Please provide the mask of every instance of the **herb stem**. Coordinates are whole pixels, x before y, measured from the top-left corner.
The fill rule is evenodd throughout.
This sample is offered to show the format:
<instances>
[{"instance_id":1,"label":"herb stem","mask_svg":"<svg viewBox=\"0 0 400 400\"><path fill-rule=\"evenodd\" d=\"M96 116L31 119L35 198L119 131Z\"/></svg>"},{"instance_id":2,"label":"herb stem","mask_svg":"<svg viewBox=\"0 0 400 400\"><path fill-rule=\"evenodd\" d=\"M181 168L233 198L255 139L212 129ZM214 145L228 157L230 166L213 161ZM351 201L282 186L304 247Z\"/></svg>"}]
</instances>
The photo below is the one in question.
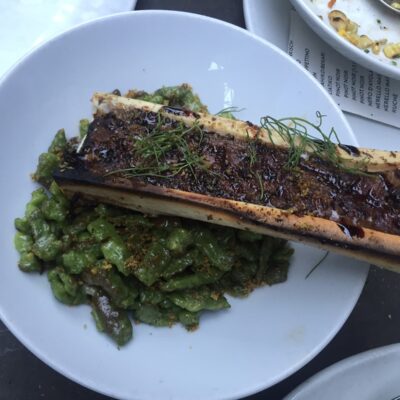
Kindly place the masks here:
<instances>
[{"instance_id":1,"label":"herb stem","mask_svg":"<svg viewBox=\"0 0 400 400\"><path fill-rule=\"evenodd\" d=\"M317 263L307 274L305 278L306 279L308 279L311 274L323 263L328 256L329 255L329 251L328 250L325 254Z\"/></svg>"}]
</instances>

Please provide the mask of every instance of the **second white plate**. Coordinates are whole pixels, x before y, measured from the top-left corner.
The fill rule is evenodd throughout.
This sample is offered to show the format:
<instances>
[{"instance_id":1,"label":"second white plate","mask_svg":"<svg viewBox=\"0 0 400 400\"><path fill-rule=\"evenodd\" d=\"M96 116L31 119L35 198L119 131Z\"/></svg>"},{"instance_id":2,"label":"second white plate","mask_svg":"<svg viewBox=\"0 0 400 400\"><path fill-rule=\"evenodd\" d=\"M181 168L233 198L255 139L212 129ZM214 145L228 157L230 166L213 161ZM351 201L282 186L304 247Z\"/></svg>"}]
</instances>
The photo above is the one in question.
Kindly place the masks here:
<instances>
[{"instance_id":1,"label":"second white plate","mask_svg":"<svg viewBox=\"0 0 400 400\"><path fill-rule=\"evenodd\" d=\"M317 374L301 385L286 397L284 400L353 400L357 399L364 400L392 400L400 398L400 381L399 377L400 365L400 344L387 346L365 352L343 360L324 370Z\"/></svg>"},{"instance_id":2,"label":"second white plate","mask_svg":"<svg viewBox=\"0 0 400 400\"><path fill-rule=\"evenodd\" d=\"M244 0L243 2L246 25L248 30L261 37L271 42L286 52L287 50L290 25L290 11L292 7L289 0ZM396 128L351 114L346 113L347 118L356 135L361 146L386 150L391 149L400 150L400 130ZM304 24L304 29L309 29L305 23Z\"/></svg>"},{"instance_id":3,"label":"second white plate","mask_svg":"<svg viewBox=\"0 0 400 400\"><path fill-rule=\"evenodd\" d=\"M328 17L329 12L333 10L339 10L346 14L347 17L359 25L359 35L367 35L373 40L387 39L389 43L400 43L400 18L375 0L336 0L335 4L330 8L327 0L291 0L297 11L314 31L318 35L330 45L343 55L368 69L400 81L400 63L385 56L382 51L377 55L373 54L370 50L368 53L358 48L338 34L334 28L330 25Z\"/></svg>"}]
</instances>

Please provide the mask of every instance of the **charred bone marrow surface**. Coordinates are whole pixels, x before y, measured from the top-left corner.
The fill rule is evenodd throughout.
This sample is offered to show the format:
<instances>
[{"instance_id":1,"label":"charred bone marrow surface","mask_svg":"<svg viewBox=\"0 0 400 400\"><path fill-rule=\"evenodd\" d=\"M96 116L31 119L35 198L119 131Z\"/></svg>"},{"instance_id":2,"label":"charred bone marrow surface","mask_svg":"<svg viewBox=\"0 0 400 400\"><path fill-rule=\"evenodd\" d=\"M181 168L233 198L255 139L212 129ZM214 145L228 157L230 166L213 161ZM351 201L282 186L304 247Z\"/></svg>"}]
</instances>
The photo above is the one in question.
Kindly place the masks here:
<instances>
[{"instance_id":1,"label":"charred bone marrow surface","mask_svg":"<svg viewBox=\"0 0 400 400\"><path fill-rule=\"evenodd\" d=\"M349 256L400 272L400 153L358 148L351 146L337 145L335 150L346 166L361 170L359 174L336 166L310 152L303 155L295 169L286 168L289 152L288 143L279 135L247 122L227 119L207 114L202 114L109 94L96 93L93 98L95 113L86 138L79 149L65 153L63 166L53 176L67 195L81 194L85 197L148 213L174 215L243 229L305 243Z\"/></svg>"}]
</instances>

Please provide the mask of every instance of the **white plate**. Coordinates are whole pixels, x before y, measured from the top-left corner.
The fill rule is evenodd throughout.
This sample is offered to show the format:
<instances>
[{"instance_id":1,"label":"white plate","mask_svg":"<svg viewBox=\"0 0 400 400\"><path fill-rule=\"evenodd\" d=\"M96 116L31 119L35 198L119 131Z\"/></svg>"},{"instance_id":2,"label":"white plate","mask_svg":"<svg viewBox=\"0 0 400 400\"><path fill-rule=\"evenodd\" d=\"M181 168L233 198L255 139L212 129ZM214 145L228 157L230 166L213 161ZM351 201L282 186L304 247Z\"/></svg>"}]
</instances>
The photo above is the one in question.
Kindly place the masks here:
<instances>
[{"instance_id":1,"label":"white plate","mask_svg":"<svg viewBox=\"0 0 400 400\"><path fill-rule=\"evenodd\" d=\"M371 52L367 53L353 45L348 41L339 35L329 22L328 17L329 12L333 9L341 10L353 21L360 25L359 34L366 34L373 40L377 40L385 38L391 43L400 43L400 18L397 14L393 13L376 0L337 0L333 8L329 9L327 0L291 0L296 9L312 29L328 43L343 55L363 66L377 72L395 79L400 79L400 62L395 61L397 65L393 65L391 60L386 57L382 53L379 55L375 55Z\"/></svg>"},{"instance_id":2,"label":"white plate","mask_svg":"<svg viewBox=\"0 0 400 400\"><path fill-rule=\"evenodd\" d=\"M255 34L273 43L286 52L287 50L290 25L290 14L291 6L289 0L282 0L278 1L272 0L244 0L243 4L246 23L247 28ZM346 113L347 118L356 135L358 140L362 146L387 150L400 150L400 130L396 128L351 114ZM303 29L308 29L305 23Z\"/></svg>"},{"instance_id":3,"label":"white plate","mask_svg":"<svg viewBox=\"0 0 400 400\"><path fill-rule=\"evenodd\" d=\"M400 344L387 346L365 352L339 362L315 375L300 386L287 396L284 400L352 400L356 399L369 400L391 400L400 396L400 381L399 377L400 365Z\"/></svg>"},{"instance_id":4,"label":"white plate","mask_svg":"<svg viewBox=\"0 0 400 400\"><path fill-rule=\"evenodd\" d=\"M10 71L0 84L0 104L4 151L0 160L0 183L4 193L0 199L1 221L0 315L12 332L33 352L45 362L63 374L84 385L117 398L132 399L229 399L242 397L271 386L297 370L316 355L334 336L346 320L358 298L367 274L365 264L332 255L305 281L305 275L324 253L298 245L287 283L258 290L246 300L233 300L230 311L202 316L200 330L190 334L180 327L155 329L142 324L136 327L134 340L120 351L104 336L96 331L87 306L71 308L58 303L52 296L45 276L22 274L16 266L17 255L13 248L13 218L22 214L33 187L28 176L35 167L37 156L46 149L56 130L63 126L69 134L76 134L78 120L91 114L90 97L94 91L126 90L133 87L152 90L162 85L190 82L214 112L230 104L246 108L240 117L257 122L260 116L268 114L278 117L294 115L312 119L316 109L326 114L325 127L335 126L344 143L358 144L340 110L311 76L281 51L244 30L220 21L196 15L175 12L149 11L115 15L82 25L50 41L27 56Z\"/></svg>"}]
</instances>

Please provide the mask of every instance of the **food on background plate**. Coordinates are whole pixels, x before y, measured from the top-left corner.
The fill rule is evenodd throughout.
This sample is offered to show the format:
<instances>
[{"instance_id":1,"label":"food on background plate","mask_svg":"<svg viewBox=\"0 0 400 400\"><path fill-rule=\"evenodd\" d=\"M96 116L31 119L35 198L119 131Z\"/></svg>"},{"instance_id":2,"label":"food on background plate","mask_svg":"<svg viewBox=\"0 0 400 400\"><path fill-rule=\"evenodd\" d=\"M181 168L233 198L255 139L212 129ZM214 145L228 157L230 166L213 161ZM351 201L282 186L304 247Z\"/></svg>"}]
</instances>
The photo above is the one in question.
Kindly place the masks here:
<instances>
[{"instance_id":1,"label":"food on background plate","mask_svg":"<svg viewBox=\"0 0 400 400\"><path fill-rule=\"evenodd\" d=\"M392 60L400 57L400 42L396 43L388 43L387 38L372 39L365 34L359 35L359 31L360 25L348 18L345 13L339 10L332 10L328 15L329 21L331 25L338 33L342 37L357 47L367 52L371 51L376 55L380 54L383 49L383 55Z\"/></svg>"},{"instance_id":2,"label":"food on background plate","mask_svg":"<svg viewBox=\"0 0 400 400\"><path fill-rule=\"evenodd\" d=\"M178 322L190 330L197 328L201 312L222 310L231 307L225 295L246 296L256 287L276 284L286 280L290 259L293 252L285 240L216 225L169 216L146 215L78 195L67 198L62 189L53 179L53 173L57 168L61 174L77 150L81 155L86 154L85 144L94 128L93 121L81 120L79 137L67 140L63 129L57 133L47 152L40 156L37 170L33 176L42 186L33 192L24 216L15 220L16 229L15 246L20 254L19 267L24 272L46 272L54 296L61 302L68 305L91 304L94 321L99 331L107 333L120 347L128 342L133 334L131 319L155 326L170 326ZM181 107L197 112L208 112L206 108L187 84L176 87L163 88L152 94L136 91L128 91L128 96L158 102L166 106ZM233 118L228 110L223 110L222 115ZM111 156L112 148L99 154Z\"/></svg>"},{"instance_id":3,"label":"food on background plate","mask_svg":"<svg viewBox=\"0 0 400 400\"><path fill-rule=\"evenodd\" d=\"M400 2L396 1L392 1L390 5L394 8L398 10L400 10Z\"/></svg>"}]
</instances>

